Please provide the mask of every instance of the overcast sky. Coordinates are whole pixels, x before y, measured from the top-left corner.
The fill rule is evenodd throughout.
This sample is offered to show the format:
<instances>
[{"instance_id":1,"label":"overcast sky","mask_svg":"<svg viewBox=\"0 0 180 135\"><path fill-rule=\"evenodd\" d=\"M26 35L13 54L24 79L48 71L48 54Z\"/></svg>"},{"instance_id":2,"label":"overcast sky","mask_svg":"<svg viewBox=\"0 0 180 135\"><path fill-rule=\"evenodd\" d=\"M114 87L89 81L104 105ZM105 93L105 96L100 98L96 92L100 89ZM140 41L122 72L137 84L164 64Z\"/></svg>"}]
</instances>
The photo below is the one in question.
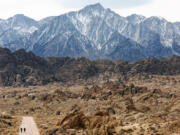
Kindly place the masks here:
<instances>
[{"instance_id":1,"label":"overcast sky","mask_svg":"<svg viewBox=\"0 0 180 135\"><path fill-rule=\"evenodd\" d=\"M16 14L24 14L37 20L41 19L48 16L54 16L58 15L74 10L78 10L89 4L93 4L98 2L102 4L105 8L110 8L121 15L122 16L127 16L131 14L138 14L143 15L147 17L154 16L160 16L165 18L170 21L174 22L176 21L180 21L180 0L0 0L0 18L2 19L6 19Z\"/></svg>"}]
</instances>

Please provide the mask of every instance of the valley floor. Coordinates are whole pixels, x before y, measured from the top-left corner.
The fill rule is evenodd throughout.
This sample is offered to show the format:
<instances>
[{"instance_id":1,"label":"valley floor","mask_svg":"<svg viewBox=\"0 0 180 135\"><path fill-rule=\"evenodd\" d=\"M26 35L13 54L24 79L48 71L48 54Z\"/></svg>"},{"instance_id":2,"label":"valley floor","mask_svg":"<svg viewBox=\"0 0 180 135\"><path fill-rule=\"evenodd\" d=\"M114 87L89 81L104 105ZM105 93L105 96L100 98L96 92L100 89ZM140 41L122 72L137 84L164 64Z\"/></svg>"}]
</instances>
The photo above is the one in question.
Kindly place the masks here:
<instances>
[{"instance_id":1,"label":"valley floor","mask_svg":"<svg viewBox=\"0 0 180 135\"><path fill-rule=\"evenodd\" d=\"M0 134L5 135L17 135L21 122L21 116L32 116L36 122L41 135L96 135L180 135L180 76L170 76L148 75L140 76L136 75L131 77L125 81L117 81L116 77L112 77L109 81L100 81L95 84L91 84L84 82L81 84L59 84L57 83L44 86L14 87L8 87L0 88L0 112L9 115L9 118L1 115L0 120ZM10 121L10 126L6 123ZM16 116L18 117L11 117Z\"/></svg>"}]
</instances>

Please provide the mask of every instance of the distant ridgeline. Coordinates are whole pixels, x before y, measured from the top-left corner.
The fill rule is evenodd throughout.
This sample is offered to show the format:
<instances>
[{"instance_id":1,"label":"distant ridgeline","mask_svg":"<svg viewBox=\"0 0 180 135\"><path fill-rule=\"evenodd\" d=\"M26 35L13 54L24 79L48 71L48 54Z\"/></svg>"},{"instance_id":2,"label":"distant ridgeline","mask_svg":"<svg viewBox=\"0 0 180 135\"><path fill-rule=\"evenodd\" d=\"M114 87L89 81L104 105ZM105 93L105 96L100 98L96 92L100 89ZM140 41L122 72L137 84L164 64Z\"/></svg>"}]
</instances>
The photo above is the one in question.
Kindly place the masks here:
<instances>
[{"instance_id":1,"label":"distant ridgeline","mask_svg":"<svg viewBox=\"0 0 180 135\"><path fill-rule=\"evenodd\" d=\"M154 74L155 75L175 75L180 74L180 56L174 56L170 58L166 59L154 59L156 58L142 60L135 62L129 62L121 60L116 61L103 59L99 60L92 61L82 57L81 58L59 57L54 57L44 58L37 56L31 52L27 52L23 49L13 52L6 48L0 48L0 86L8 86L31 85L42 85L47 84L53 82L62 82L62 83L79 81L82 82L92 78L97 78L101 75L108 73L111 75L119 74L126 77L135 75L143 73L146 73L150 75Z\"/></svg>"}]
</instances>

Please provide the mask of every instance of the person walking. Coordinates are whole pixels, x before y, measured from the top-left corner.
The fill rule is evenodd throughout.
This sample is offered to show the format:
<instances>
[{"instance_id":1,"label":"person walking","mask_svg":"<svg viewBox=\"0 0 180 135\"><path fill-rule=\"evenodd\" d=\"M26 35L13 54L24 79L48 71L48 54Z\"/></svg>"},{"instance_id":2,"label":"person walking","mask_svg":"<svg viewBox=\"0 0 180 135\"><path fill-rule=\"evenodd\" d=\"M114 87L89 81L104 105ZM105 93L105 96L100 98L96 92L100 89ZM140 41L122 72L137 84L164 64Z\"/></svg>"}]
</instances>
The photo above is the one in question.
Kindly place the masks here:
<instances>
[{"instance_id":1,"label":"person walking","mask_svg":"<svg viewBox=\"0 0 180 135\"><path fill-rule=\"evenodd\" d=\"M24 128L24 132L26 132L26 128Z\"/></svg>"},{"instance_id":2,"label":"person walking","mask_svg":"<svg viewBox=\"0 0 180 135\"><path fill-rule=\"evenodd\" d=\"M20 130L22 134L23 129L21 128Z\"/></svg>"}]
</instances>

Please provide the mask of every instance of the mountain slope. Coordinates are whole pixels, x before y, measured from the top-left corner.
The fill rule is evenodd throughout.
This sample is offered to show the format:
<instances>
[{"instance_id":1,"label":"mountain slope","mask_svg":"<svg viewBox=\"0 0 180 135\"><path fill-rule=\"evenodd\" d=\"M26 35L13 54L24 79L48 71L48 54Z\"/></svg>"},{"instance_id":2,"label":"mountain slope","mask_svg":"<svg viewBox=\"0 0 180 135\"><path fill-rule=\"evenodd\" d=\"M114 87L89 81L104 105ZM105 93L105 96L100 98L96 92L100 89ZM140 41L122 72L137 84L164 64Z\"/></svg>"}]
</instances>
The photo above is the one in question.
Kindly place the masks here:
<instances>
[{"instance_id":1,"label":"mountain slope","mask_svg":"<svg viewBox=\"0 0 180 135\"><path fill-rule=\"evenodd\" d=\"M45 25L42 26L38 31L34 33L30 39L32 42L33 40L33 47L32 51L34 51L37 55L46 57L51 56L63 56L80 57L82 56L92 58L95 56L96 49L94 45L83 35L77 30L66 15L62 15L62 16L57 17L50 22Z\"/></svg>"},{"instance_id":2,"label":"mountain slope","mask_svg":"<svg viewBox=\"0 0 180 135\"><path fill-rule=\"evenodd\" d=\"M101 50L103 54L104 54L106 58L108 58L116 60L121 59L125 59L129 61L132 61L141 59L146 58L146 55L144 50L143 47L130 39L128 39L121 35L117 32L114 32L111 36L109 40L103 45L102 50Z\"/></svg>"}]
</instances>

